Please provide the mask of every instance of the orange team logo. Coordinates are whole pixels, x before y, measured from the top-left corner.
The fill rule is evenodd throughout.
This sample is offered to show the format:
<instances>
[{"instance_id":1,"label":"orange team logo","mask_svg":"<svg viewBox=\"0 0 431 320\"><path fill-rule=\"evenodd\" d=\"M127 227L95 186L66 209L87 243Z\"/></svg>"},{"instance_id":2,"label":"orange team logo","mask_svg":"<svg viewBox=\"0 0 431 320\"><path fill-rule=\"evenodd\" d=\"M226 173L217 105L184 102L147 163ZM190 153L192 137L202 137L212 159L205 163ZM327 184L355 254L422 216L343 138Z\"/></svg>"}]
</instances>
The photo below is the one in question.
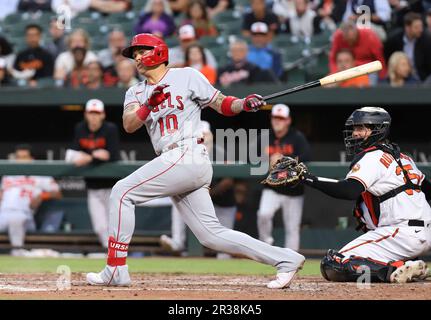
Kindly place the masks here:
<instances>
[{"instance_id":1,"label":"orange team logo","mask_svg":"<svg viewBox=\"0 0 431 320\"><path fill-rule=\"evenodd\" d=\"M355 164L351 170L353 174L354 173L358 171L359 171L360 167L360 165L359 164Z\"/></svg>"},{"instance_id":2,"label":"orange team logo","mask_svg":"<svg viewBox=\"0 0 431 320\"><path fill-rule=\"evenodd\" d=\"M413 183L413 180L417 180L417 184L419 184L422 178L422 176L416 173L410 171L414 170L413 169L412 165L408 164L403 166L403 169L399 166L396 167L396 174L398 175L402 174L404 168L405 172L406 171L409 178ZM413 195L413 190L411 189L404 191L409 195ZM407 181L406 177L403 177L404 182L406 183ZM416 192L420 192L420 190L415 190Z\"/></svg>"}]
</instances>

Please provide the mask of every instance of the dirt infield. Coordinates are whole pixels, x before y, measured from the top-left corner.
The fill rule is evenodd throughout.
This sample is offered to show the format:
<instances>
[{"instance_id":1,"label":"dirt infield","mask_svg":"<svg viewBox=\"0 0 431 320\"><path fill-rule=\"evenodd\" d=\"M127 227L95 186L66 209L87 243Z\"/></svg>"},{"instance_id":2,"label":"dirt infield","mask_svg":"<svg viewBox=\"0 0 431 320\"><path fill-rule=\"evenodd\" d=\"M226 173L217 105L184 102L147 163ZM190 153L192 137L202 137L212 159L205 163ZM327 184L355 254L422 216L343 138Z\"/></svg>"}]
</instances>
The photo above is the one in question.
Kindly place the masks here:
<instances>
[{"instance_id":1,"label":"dirt infield","mask_svg":"<svg viewBox=\"0 0 431 320\"><path fill-rule=\"evenodd\" d=\"M275 300L284 299L288 300L303 299L308 300L329 299L333 300L350 299L354 300L395 299L431 299L431 281L403 284L373 284L368 288L358 288L355 283L330 283L319 277L306 276L297 278L289 289L279 290L272 290L265 288L266 283L272 278L267 276L224 276L190 275L142 274L132 274L133 285L128 288L120 288L96 287L85 285L83 273L73 273L70 289L61 290L57 289L58 274L45 274L0 274L0 299L134 299L179 300L183 299L192 300L208 299L231 300Z\"/></svg>"}]
</instances>

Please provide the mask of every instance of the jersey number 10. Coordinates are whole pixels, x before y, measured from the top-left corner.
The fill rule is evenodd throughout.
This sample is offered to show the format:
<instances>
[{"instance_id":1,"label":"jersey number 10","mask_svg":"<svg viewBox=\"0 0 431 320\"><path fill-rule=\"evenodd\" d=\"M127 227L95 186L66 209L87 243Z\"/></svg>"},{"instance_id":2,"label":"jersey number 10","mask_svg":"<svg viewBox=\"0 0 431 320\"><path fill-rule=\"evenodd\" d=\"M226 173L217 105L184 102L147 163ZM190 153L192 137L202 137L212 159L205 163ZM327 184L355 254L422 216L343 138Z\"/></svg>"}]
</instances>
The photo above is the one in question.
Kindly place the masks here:
<instances>
[{"instance_id":1,"label":"jersey number 10","mask_svg":"<svg viewBox=\"0 0 431 320\"><path fill-rule=\"evenodd\" d=\"M166 129L168 134L170 134L178 130L178 125L177 116L174 114L170 114L163 118L159 118L158 122L160 127L161 136L164 136L165 134L165 126L166 124Z\"/></svg>"}]
</instances>

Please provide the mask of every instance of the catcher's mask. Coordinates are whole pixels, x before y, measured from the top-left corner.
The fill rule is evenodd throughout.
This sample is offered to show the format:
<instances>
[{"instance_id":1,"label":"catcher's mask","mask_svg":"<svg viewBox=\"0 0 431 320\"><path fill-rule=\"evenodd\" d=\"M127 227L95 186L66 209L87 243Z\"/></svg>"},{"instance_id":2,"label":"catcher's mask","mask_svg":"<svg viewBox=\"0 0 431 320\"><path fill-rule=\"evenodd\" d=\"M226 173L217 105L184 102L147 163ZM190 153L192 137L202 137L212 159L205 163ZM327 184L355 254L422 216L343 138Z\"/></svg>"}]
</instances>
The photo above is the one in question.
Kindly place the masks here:
<instances>
[{"instance_id":1,"label":"catcher's mask","mask_svg":"<svg viewBox=\"0 0 431 320\"><path fill-rule=\"evenodd\" d=\"M345 130L343 131L344 137L344 141L347 155L354 155L384 140L388 137L391 122L391 118L388 112L382 108L376 107L364 107L354 111L346 121L345 126ZM361 125L371 129L371 134L365 138L357 138L353 137L354 126L361 126Z\"/></svg>"},{"instance_id":2,"label":"catcher's mask","mask_svg":"<svg viewBox=\"0 0 431 320\"><path fill-rule=\"evenodd\" d=\"M163 40L158 37L151 34L146 33L142 33L134 36L131 42L131 45L122 50L122 55L128 58L133 59L133 49L139 47L143 47L150 50L152 49L151 53L147 54L142 57L141 61L145 66L149 67L158 65L162 63L168 64L168 48L166 44Z\"/></svg>"}]
</instances>

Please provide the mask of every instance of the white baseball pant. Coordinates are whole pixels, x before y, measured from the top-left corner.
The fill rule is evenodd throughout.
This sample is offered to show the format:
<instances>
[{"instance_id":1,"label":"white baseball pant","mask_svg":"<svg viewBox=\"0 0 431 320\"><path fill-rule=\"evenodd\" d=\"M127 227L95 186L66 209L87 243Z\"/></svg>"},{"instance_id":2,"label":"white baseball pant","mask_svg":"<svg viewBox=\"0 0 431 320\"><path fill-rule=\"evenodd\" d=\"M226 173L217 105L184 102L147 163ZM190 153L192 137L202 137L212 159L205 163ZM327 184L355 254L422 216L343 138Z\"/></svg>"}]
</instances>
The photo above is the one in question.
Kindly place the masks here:
<instances>
[{"instance_id":1,"label":"white baseball pant","mask_svg":"<svg viewBox=\"0 0 431 320\"><path fill-rule=\"evenodd\" d=\"M27 231L33 231L36 229L34 220L31 215L31 213L27 214L24 212L10 210L12 211L2 212L0 215L0 232L8 231L9 240L13 248L21 248L24 244L25 236Z\"/></svg>"},{"instance_id":2,"label":"white baseball pant","mask_svg":"<svg viewBox=\"0 0 431 320\"><path fill-rule=\"evenodd\" d=\"M428 222L428 227L413 227L405 225L379 227L362 235L344 246L339 252L344 255L346 259L352 256L357 256L365 258L369 258L384 263L392 262L401 260L405 261L417 257L431 249L431 222Z\"/></svg>"},{"instance_id":3,"label":"white baseball pant","mask_svg":"<svg viewBox=\"0 0 431 320\"><path fill-rule=\"evenodd\" d=\"M247 257L256 261L277 267L278 272L289 272L297 269L304 260L303 256L289 249L272 246L251 237L243 233L229 229L221 225L215 214L214 208L208 190L212 176L212 167L205 146L197 143L190 139L181 146L163 153L128 176L116 183L111 192L110 203L109 236L117 243L114 247L113 252L115 261L123 259L127 256L127 248L133 234L135 224L134 207L155 198L171 196L184 221L203 245L214 250Z\"/></svg>"},{"instance_id":4,"label":"white baseball pant","mask_svg":"<svg viewBox=\"0 0 431 320\"><path fill-rule=\"evenodd\" d=\"M185 249L186 245L186 225L179 212L175 205L173 205L171 213L172 221L171 231L172 233L172 240L174 244L174 249L177 251L181 251ZM221 224L223 226L230 229L233 229L235 220L236 206L230 207L222 207L215 205L214 206L215 213Z\"/></svg>"},{"instance_id":5,"label":"white baseball pant","mask_svg":"<svg viewBox=\"0 0 431 320\"><path fill-rule=\"evenodd\" d=\"M97 235L101 244L104 248L108 248L108 230L109 208L109 201L111 189L88 189L87 196L88 208L92 224L93 230Z\"/></svg>"},{"instance_id":6,"label":"white baseball pant","mask_svg":"<svg viewBox=\"0 0 431 320\"><path fill-rule=\"evenodd\" d=\"M299 250L300 242L300 230L304 200L304 196L289 196L277 193L270 189L264 189L262 192L258 214L258 231L260 240L272 244L274 240L272 236L273 226L273 219L276 211L281 207L282 209L283 219L285 234L285 247L296 251Z\"/></svg>"}]
</instances>

